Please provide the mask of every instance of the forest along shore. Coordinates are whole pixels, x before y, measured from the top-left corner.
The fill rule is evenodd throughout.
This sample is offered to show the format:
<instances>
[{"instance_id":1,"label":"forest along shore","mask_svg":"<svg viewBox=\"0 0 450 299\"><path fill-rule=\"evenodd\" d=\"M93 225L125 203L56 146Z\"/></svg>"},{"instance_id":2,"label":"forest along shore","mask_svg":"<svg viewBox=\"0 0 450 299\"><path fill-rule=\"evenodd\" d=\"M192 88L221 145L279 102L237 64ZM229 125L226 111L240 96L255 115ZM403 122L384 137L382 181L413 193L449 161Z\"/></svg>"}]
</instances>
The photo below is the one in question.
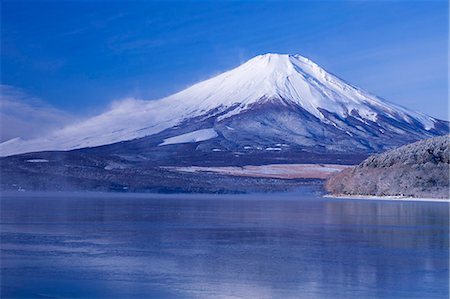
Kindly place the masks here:
<instances>
[{"instance_id":1,"label":"forest along shore","mask_svg":"<svg viewBox=\"0 0 450 299\"><path fill-rule=\"evenodd\" d=\"M436 198L449 199L450 141L449 134L416 142L379 154L371 156L355 167L348 168L339 173L332 175L328 180L325 186L328 192L334 195L378 196L396 196L418 198Z\"/></svg>"}]
</instances>

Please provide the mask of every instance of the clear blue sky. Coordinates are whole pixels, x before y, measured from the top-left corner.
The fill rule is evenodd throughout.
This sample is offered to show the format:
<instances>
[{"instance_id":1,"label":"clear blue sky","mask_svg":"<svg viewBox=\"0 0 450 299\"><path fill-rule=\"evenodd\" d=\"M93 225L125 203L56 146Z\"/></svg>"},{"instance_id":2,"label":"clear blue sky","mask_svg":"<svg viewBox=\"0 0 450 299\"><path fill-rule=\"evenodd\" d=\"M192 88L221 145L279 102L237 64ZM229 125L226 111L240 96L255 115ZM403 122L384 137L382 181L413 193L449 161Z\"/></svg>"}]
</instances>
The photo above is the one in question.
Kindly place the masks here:
<instances>
[{"instance_id":1,"label":"clear blue sky","mask_svg":"<svg viewBox=\"0 0 450 299\"><path fill-rule=\"evenodd\" d=\"M92 113L104 109L111 101L130 96L151 99L162 97L236 66L253 56L269 52L299 54L308 57L326 69L353 84L396 103L442 119L448 119L448 2L444 1L335 1L321 2L315 1L187 2L110 2L100 1L52 2L32 1L10 2L2 1L1 14L1 83L21 90L31 96L39 98L57 108L76 114Z\"/></svg>"}]
</instances>

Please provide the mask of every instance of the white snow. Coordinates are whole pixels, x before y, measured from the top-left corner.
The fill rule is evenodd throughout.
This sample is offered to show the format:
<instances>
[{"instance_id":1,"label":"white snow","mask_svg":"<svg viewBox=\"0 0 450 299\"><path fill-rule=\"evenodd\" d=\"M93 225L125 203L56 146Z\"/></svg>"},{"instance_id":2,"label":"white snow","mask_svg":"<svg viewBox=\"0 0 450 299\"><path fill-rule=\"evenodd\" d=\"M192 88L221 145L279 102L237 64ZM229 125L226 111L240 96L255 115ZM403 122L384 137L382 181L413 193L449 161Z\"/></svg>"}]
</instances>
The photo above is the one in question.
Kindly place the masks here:
<instances>
[{"instance_id":1,"label":"white snow","mask_svg":"<svg viewBox=\"0 0 450 299\"><path fill-rule=\"evenodd\" d=\"M202 167L198 166L176 167L163 167L163 168L176 171L193 173L198 172L212 172L218 174L240 176L264 177L291 179L298 178L326 178L331 174L342 170L350 166L347 165L325 164L269 164L267 165L262 165L258 166L248 165L241 167L225 166L227 167Z\"/></svg>"},{"instance_id":2,"label":"white snow","mask_svg":"<svg viewBox=\"0 0 450 299\"><path fill-rule=\"evenodd\" d=\"M417 120L428 130L434 127L434 119L425 115L413 112L385 101L362 90L350 85L326 71L310 60L299 55L266 54L257 56L241 65L210 79L196 84L175 94L159 100L149 101L130 99L115 103L108 111L40 138L29 140L14 139L0 144L0 156L43 150L65 150L102 145L149 136L178 125L187 119L194 117L206 117L228 112L217 118L218 121L240 113L255 104L270 101L279 101L284 105L298 105L325 122L329 122L319 110L323 109L344 117L356 113L363 122L376 121L379 114L383 114L394 119L404 121Z\"/></svg>"},{"instance_id":3,"label":"white snow","mask_svg":"<svg viewBox=\"0 0 450 299\"><path fill-rule=\"evenodd\" d=\"M218 136L217 132L212 128L208 128L210 129L203 129L187 133L169 138L165 139L163 143L159 144L159 146L167 145L172 144L187 143L191 143L205 141L210 139L215 138Z\"/></svg>"},{"instance_id":4,"label":"white snow","mask_svg":"<svg viewBox=\"0 0 450 299\"><path fill-rule=\"evenodd\" d=\"M30 160L26 160L26 162L35 163L45 163L49 162L49 160L43 159L28 159Z\"/></svg>"},{"instance_id":5,"label":"white snow","mask_svg":"<svg viewBox=\"0 0 450 299\"><path fill-rule=\"evenodd\" d=\"M430 202L449 202L449 199L431 198L418 198L403 196L380 196L358 195L328 195L328 194L323 196L323 197L328 198L345 199L360 200L374 200L403 201L409 201Z\"/></svg>"}]
</instances>

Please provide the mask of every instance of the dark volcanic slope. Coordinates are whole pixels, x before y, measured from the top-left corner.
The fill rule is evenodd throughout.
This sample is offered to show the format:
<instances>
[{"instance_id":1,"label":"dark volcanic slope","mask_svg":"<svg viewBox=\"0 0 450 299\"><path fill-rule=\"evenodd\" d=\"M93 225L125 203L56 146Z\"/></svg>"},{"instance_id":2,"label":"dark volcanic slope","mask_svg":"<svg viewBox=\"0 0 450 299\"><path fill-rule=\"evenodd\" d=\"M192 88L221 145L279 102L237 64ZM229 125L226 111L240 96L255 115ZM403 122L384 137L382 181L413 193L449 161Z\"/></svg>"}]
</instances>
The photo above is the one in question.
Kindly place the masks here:
<instances>
[{"instance_id":1,"label":"dark volcanic slope","mask_svg":"<svg viewBox=\"0 0 450 299\"><path fill-rule=\"evenodd\" d=\"M358 163L373 153L379 152L423 139L439 135L448 134L448 124L436 121L434 129L426 130L418 126L401 124L392 119L380 117L377 122L360 120L351 114L345 120L339 120L339 116L327 113L328 117L333 119L333 123L324 123L296 104L279 104L274 100L269 103L253 105L250 109L237 115L221 120L216 117L189 119L177 126L150 136L97 147L80 149L85 152L93 152L104 155L111 154L127 157L135 155L144 156L153 160L169 157L169 163L186 164L190 159L192 163L202 163L209 160L209 164L222 165L235 165L279 163L340 163L345 164ZM216 137L198 142L189 142L163 145L165 140L203 129L215 130ZM226 163L220 163L224 156Z\"/></svg>"},{"instance_id":2,"label":"dark volcanic slope","mask_svg":"<svg viewBox=\"0 0 450 299\"><path fill-rule=\"evenodd\" d=\"M237 177L211 174L207 173L181 173L167 170L159 167L155 161L148 160L144 161L140 160L135 162L115 156L104 156L91 153L84 153L80 151L70 152L46 152L23 154L0 159L2 176L0 182L0 191L103 191L126 192L193 193L236 193L286 191L304 184L322 184L322 180L312 179L300 179L290 180L263 178Z\"/></svg>"},{"instance_id":3,"label":"dark volcanic slope","mask_svg":"<svg viewBox=\"0 0 450 299\"><path fill-rule=\"evenodd\" d=\"M356 167L345 170L333 176L327 181L326 186L327 190L334 194L361 195L376 195L380 196L387 195L402 195L416 197L449 198L449 157L450 153L449 136L447 135L417 142L391 150L381 154L371 156Z\"/></svg>"}]
</instances>

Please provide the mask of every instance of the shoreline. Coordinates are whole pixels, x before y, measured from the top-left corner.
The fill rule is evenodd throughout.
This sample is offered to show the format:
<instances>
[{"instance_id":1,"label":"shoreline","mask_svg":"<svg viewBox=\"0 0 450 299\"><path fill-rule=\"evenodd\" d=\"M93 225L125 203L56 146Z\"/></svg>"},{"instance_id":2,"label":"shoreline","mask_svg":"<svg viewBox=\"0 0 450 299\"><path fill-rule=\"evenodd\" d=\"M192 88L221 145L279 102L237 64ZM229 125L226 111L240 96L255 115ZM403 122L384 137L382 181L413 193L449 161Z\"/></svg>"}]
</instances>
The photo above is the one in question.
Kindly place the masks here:
<instances>
[{"instance_id":1,"label":"shoreline","mask_svg":"<svg viewBox=\"0 0 450 299\"><path fill-rule=\"evenodd\" d=\"M193 197L198 198L214 196L233 196L264 195L292 196L296 194L297 189L269 192L262 191L248 192L218 192L203 192L199 193L195 192L170 192L166 193L158 192L123 192L91 191L79 191L75 190L59 191L41 191L35 190L31 191L5 190L0 191L0 199L4 197L21 197L25 195L31 197L39 197L43 196L52 197L63 195L67 197L77 197L81 195L119 197L134 197L143 198L151 196L161 198L175 196L180 196L189 198ZM364 200L385 201L425 202L431 202L450 203L450 199L438 198L419 198L403 196L384 196L362 195L346 195L342 194L338 195L327 194L319 195L319 197L326 199ZM315 188L318 186L316 184L307 185L300 187Z\"/></svg>"},{"instance_id":2,"label":"shoreline","mask_svg":"<svg viewBox=\"0 0 450 299\"><path fill-rule=\"evenodd\" d=\"M322 197L327 198L342 199L361 200L372 200L395 201L405 201L426 202L439 202L450 203L450 199L438 198L419 198L403 196L385 196L363 195L335 195L327 194Z\"/></svg>"}]
</instances>

